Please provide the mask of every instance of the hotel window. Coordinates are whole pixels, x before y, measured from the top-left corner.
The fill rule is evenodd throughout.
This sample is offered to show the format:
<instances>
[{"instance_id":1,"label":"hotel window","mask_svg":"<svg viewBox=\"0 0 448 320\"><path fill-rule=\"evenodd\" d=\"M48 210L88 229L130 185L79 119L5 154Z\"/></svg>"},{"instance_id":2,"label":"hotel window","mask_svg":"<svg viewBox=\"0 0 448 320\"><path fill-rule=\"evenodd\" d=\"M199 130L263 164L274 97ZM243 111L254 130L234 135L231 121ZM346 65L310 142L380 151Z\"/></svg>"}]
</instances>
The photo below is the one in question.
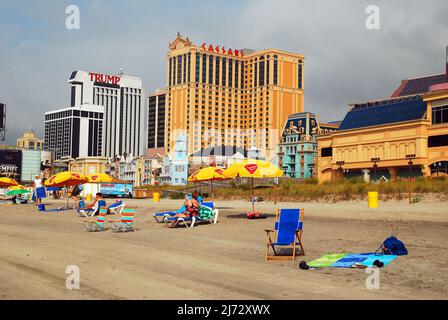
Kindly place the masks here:
<instances>
[{"instance_id":1,"label":"hotel window","mask_svg":"<svg viewBox=\"0 0 448 320\"><path fill-rule=\"evenodd\" d=\"M274 55L274 66L273 70L274 74L273 77L273 81L274 85L277 85L278 83L278 56L276 55Z\"/></svg>"},{"instance_id":2,"label":"hotel window","mask_svg":"<svg viewBox=\"0 0 448 320\"><path fill-rule=\"evenodd\" d=\"M301 89L302 89L303 83L303 67L302 60L299 60L298 71L298 88Z\"/></svg>"},{"instance_id":3,"label":"hotel window","mask_svg":"<svg viewBox=\"0 0 448 320\"><path fill-rule=\"evenodd\" d=\"M239 61L237 60L235 60L235 87L238 88L239 86L238 87L239 76L238 71L239 73ZM237 92L237 90L234 91Z\"/></svg>"},{"instance_id":4,"label":"hotel window","mask_svg":"<svg viewBox=\"0 0 448 320\"><path fill-rule=\"evenodd\" d=\"M188 53L188 58L187 73L187 81L190 82L191 66L191 53Z\"/></svg>"},{"instance_id":5,"label":"hotel window","mask_svg":"<svg viewBox=\"0 0 448 320\"><path fill-rule=\"evenodd\" d=\"M434 107L432 109L432 124L435 124L448 123L448 105L444 106L440 106Z\"/></svg>"},{"instance_id":6,"label":"hotel window","mask_svg":"<svg viewBox=\"0 0 448 320\"><path fill-rule=\"evenodd\" d=\"M195 82L199 82L200 66L200 54L198 53L195 54L196 59L195 70Z\"/></svg>"},{"instance_id":7,"label":"hotel window","mask_svg":"<svg viewBox=\"0 0 448 320\"><path fill-rule=\"evenodd\" d=\"M179 55L177 58L177 84L180 84L182 79L181 76L182 78L182 55Z\"/></svg>"},{"instance_id":8,"label":"hotel window","mask_svg":"<svg viewBox=\"0 0 448 320\"><path fill-rule=\"evenodd\" d=\"M219 80L220 76L219 78L220 64L220 58L218 57L216 57L216 61L215 74L215 85L218 86L219 86Z\"/></svg>"},{"instance_id":9,"label":"hotel window","mask_svg":"<svg viewBox=\"0 0 448 320\"><path fill-rule=\"evenodd\" d=\"M183 56L183 83L186 83L187 65L186 65L187 63L187 57L185 53Z\"/></svg>"},{"instance_id":10,"label":"hotel window","mask_svg":"<svg viewBox=\"0 0 448 320\"><path fill-rule=\"evenodd\" d=\"M176 77L176 59L175 57L171 58L173 59L173 64L172 79L172 85L174 86L176 82L175 78L176 79L175 75Z\"/></svg>"},{"instance_id":11,"label":"hotel window","mask_svg":"<svg viewBox=\"0 0 448 320\"><path fill-rule=\"evenodd\" d=\"M206 70L207 56L208 55L204 54L202 56L202 83L205 84L206 82Z\"/></svg>"},{"instance_id":12,"label":"hotel window","mask_svg":"<svg viewBox=\"0 0 448 320\"><path fill-rule=\"evenodd\" d=\"M232 79L233 73L233 60L231 59L229 59L229 70L228 74L229 72L228 86L231 87L233 86L233 77Z\"/></svg>"},{"instance_id":13,"label":"hotel window","mask_svg":"<svg viewBox=\"0 0 448 320\"><path fill-rule=\"evenodd\" d=\"M213 57L211 54L209 57L209 77L208 82L209 84L213 84Z\"/></svg>"},{"instance_id":14,"label":"hotel window","mask_svg":"<svg viewBox=\"0 0 448 320\"><path fill-rule=\"evenodd\" d=\"M225 87L227 86L226 75L226 58L223 58L222 61L222 86Z\"/></svg>"},{"instance_id":15,"label":"hotel window","mask_svg":"<svg viewBox=\"0 0 448 320\"><path fill-rule=\"evenodd\" d=\"M259 63L259 85L262 86L265 84L265 73L264 71L265 67L265 63L263 55L260 59L261 61Z\"/></svg>"}]
</instances>

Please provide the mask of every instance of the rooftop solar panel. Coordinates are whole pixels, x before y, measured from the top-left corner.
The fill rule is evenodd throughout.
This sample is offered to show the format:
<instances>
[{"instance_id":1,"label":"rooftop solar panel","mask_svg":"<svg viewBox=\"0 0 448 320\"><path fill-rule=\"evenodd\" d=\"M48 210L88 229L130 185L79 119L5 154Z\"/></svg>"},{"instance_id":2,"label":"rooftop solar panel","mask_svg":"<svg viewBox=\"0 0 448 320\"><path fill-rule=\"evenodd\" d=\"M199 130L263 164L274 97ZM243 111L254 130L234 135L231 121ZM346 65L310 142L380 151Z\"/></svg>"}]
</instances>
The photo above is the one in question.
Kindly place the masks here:
<instances>
[{"instance_id":1,"label":"rooftop solar panel","mask_svg":"<svg viewBox=\"0 0 448 320\"><path fill-rule=\"evenodd\" d=\"M426 104L419 95L409 98L380 101L373 103L359 104L354 106L347 114L338 130L344 130L381 125L400 122L421 119L423 118L426 112Z\"/></svg>"},{"instance_id":2,"label":"rooftop solar panel","mask_svg":"<svg viewBox=\"0 0 448 320\"><path fill-rule=\"evenodd\" d=\"M440 74L438 75L431 76L415 79L409 79L406 84L400 92L400 96L419 94L423 93L428 92L431 85L447 82L446 74Z\"/></svg>"}]
</instances>

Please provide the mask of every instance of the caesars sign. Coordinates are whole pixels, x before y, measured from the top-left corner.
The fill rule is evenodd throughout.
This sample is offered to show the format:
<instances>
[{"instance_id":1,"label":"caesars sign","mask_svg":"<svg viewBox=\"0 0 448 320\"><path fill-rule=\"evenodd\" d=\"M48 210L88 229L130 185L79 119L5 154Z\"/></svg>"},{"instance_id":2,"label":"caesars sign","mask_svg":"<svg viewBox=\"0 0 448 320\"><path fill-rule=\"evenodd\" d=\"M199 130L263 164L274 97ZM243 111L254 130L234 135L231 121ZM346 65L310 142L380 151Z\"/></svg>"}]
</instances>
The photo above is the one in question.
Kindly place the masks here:
<instances>
[{"instance_id":1,"label":"caesars sign","mask_svg":"<svg viewBox=\"0 0 448 320\"><path fill-rule=\"evenodd\" d=\"M97 73L93 73L91 72L89 73L90 79L90 81L93 81L97 83L106 84L118 85L121 79L119 76L106 75Z\"/></svg>"},{"instance_id":2,"label":"caesars sign","mask_svg":"<svg viewBox=\"0 0 448 320\"><path fill-rule=\"evenodd\" d=\"M225 54L237 57L244 57L244 54L242 50L236 50L238 49L233 50L229 48L227 51L225 47L221 47L218 45L214 47L211 43L207 48L206 42L201 45L201 49L204 51L206 51L218 53Z\"/></svg>"},{"instance_id":3,"label":"caesars sign","mask_svg":"<svg viewBox=\"0 0 448 320\"><path fill-rule=\"evenodd\" d=\"M5 177L9 177L20 181L21 168L22 164L22 152L19 150L0 150L0 176Z\"/></svg>"}]
</instances>

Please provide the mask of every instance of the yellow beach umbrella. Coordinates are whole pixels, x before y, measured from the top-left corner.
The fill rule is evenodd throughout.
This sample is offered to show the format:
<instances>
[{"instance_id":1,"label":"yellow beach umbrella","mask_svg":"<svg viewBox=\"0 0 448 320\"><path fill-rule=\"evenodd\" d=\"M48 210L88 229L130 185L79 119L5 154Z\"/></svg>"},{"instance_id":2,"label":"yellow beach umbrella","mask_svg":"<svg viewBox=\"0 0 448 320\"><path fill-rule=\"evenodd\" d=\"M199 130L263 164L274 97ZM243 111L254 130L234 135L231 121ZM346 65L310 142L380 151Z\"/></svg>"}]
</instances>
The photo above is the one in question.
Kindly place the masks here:
<instances>
[{"instance_id":1,"label":"yellow beach umbrella","mask_svg":"<svg viewBox=\"0 0 448 320\"><path fill-rule=\"evenodd\" d=\"M13 179L6 177L0 177L0 188L4 188L13 186L17 186L18 184L18 182Z\"/></svg>"},{"instance_id":2,"label":"yellow beach umbrella","mask_svg":"<svg viewBox=\"0 0 448 320\"><path fill-rule=\"evenodd\" d=\"M93 174L90 174L86 176L88 183L109 183L114 182L114 179L105 173L97 173Z\"/></svg>"},{"instance_id":3,"label":"yellow beach umbrella","mask_svg":"<svg viewBox=\"0 0 448 320\"><path fill-rule=\"evenodd\" d=\"M203 168L193 173L188 179L189 182L198 182L202 181L219 180L226 179L223 175L224 169L217 167L213 167L209 167Z\"/></svg>"},{"instance_id":4,"label":"yellow beach umbrella","mask_svg":"<svg viewBox=\"0 0 448 320\"><path fill-rule=\"evenodd\" d=\"M214 198L213 189L213 181L216 180L221 180L228 179L223 175L224 169L217 167L209 166L211 167L206 167L196 171L189 178L188 176L188 181L191 182L201 182L210 181L212 199Z\"/></svg>"},{"instance_id":5,"label":"yellow beach umbrella","mask_svg":"<svg viewBox=\"0 0 448 320\"><path fill-rule=\"evenodd\" d=\"M26 187L22 185L19 184L19 185L9 187L10 190L22 190L26 189Z\"/></svg>"},{"instance_id":6,"label":"yellow beach umbrella","mask_svg":"<svg viewBox=\"0 0 448 320\"><path fill-rule=\"evenodd\" d=\"M45 186L50 187L64 187L66 188L80 184L83 184L87 182L87 178L83 175L77 173L66 171L64 172L58 173L52 176L48 179L45 182ZM69 204L69 200L67 196L67 209Z\"/></svg>"},{"instance_id":7,"label":"yellow beach umbrella","mask_svg":"<svg viewBox=\"0 0 448 320\"><path fill-rule=\"evenodd\" d=\"M249 159L244 160L231 164L223 173L224 176L230 178L251 178L252 211L255 212L254 203L254 178L274 178L283 176L283 171L279 168L270 162L261 160Z\"/></svg>"},{"instance_id":8,"label":"yellow beach umbrella","mask_svg":"<svg viewBox=\"0 0 448 320\"><path fill-rule=\"evenodd\" d=\"M69 187L74 186L79 184L83 184L87 182L87 178L83 175L77 173L66 171L64 172L58 173L52 176L48 179L45 182L45 186L52 187Z\"/></svg>"},{"instance_id":9,"label":"yellow beach umbrella","mask_svg":"<svg viewBox=\"0 0 448 320\"><path fill-rule=\"evenodd\" d=\"M272 178L279 177L283 176L283 171L272 163L267 161L251 159L242 160L232 164L223 173L224 176L231 178L241 177L242 178Z\"/></svg>"}]
</instances>

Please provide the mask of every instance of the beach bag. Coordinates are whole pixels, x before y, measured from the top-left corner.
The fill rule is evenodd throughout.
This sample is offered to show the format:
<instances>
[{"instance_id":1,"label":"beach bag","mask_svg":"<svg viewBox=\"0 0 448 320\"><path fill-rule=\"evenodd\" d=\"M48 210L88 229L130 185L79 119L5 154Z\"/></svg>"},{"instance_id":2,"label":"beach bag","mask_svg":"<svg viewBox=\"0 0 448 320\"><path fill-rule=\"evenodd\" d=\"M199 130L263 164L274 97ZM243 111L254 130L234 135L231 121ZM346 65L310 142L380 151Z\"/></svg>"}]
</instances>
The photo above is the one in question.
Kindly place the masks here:
<instances>
[{"instance_id":1,"label":"beach bag","mask_svg":"<svg viewBox=\"0 0 448 320\"><path fill-rule=\"evenodd\" d=\"M393 236L391 236L385 240L377 251L381 251L382 254L391 255L406 255L409 253L408 252L403 242L397 238Z\"/></svg>"}]
</instances>

